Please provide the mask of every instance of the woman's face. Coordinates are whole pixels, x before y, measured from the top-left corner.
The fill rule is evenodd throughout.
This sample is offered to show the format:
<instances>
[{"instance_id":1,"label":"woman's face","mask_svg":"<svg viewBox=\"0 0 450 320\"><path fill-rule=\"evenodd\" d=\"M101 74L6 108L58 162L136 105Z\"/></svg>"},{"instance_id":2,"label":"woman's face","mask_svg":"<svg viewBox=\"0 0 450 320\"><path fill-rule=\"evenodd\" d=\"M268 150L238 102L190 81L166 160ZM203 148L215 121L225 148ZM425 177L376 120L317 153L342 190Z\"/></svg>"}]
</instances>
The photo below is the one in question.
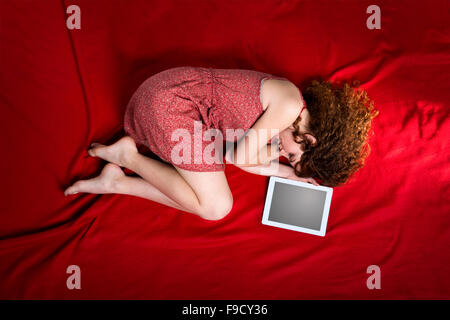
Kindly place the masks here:
<instances>
[{"instance_id":1,"label":"woman's face","mask_svg":"<svg viewBox=\"0 0 450 320\"><path fill-rule=\"evenodd\" d=\"M280 156L282 156L289 160L290 165L294 167L294 166L301 158L303 152L299 143L295 142L293 134L295 130L292 124L290 126L282 131L278 134L278 138L279 150ZM306 140L307 138L313 146L316 142L316 138L310 134L305 133L309 131L307 126L310 118L308 110L306 108L302 110L301 116L301 120L299 124L299 128L300 132L305 134Z\"/></svg>"},{"instance_id":2,"label":"woman's face","mask_svg":"<svg viewBox=\"0 0 450 320\"><path fill-rule=\"evenodd\" d=\"M295 142L293 134L294 130L293 126L289 126L291 127L287 128L279 133L279 148L280 156L282 156L289 160L289 162L292 166L300 160L303 153L301 149L299 144Z\"/></svg>"},{"instance_id":3,"label":"woman's face","mask_svg":"<svg viewBox=\"0 0 450 320\"><path fill-rule=\"evenodd\" d=\"M279 151L280 155L284 157L289 160L290 165L294 167L295 164L300 160L304 150L301 150L301 146L299 143L295 142L293 134L295 129L291 124L291 126L280 132L278 136ZM313 146L316 142L316 138L310 134L306 134L306 130L300 126L300 132L305 134L306 138Z\"/></svg>"}]
</instances>

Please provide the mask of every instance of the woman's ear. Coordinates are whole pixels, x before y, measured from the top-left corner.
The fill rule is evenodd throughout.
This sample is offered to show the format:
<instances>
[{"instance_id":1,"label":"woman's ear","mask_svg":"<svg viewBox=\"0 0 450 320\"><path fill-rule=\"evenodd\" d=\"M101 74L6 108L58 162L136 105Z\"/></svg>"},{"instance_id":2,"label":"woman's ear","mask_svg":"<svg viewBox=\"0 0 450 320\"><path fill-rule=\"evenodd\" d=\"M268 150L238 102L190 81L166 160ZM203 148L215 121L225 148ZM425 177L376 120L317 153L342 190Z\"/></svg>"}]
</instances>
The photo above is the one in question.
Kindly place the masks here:
<instances>
[{"instance_id":1,"label":"woman's ear","mask_svg":"<svg viewBox=\"0 0 450 320\"><path fill-rule=\"evenodd\" d=\"M312 146L315 146L317 144L317 140L313 135L309 134L305 134L306 139L307 139Z\"/></svg>"}]
</instances>

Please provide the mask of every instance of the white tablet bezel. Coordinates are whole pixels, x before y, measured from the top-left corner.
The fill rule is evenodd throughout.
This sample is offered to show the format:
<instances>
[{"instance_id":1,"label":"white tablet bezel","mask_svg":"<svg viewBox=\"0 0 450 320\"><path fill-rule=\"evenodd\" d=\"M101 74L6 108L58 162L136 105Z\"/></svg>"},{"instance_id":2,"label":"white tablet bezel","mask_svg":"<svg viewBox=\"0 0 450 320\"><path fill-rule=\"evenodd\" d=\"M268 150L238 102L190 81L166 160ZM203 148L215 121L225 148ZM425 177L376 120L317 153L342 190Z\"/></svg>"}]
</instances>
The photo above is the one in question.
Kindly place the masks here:
<instances>
[{"instance_id":1,"label":"white tablet bezel","mask_svg":"<svg viewBox=\"0 0 450 320\"><path fill-rule=\"evenodd\" d=\"M262 224L301 232L321 236L325 236L331 201L333 190L332 188L323 186L316 186L309 183L302 182L274 176L271 176L269 181L266 198L263 214L262 220ZM301 227L269 220L269 212L271 205L273 193L275 182L285 183L289 184L303 187L315 190L326 191L326 196L322 218L321 226L319 231L317 230Z\"/></svg>"}]
</instances>

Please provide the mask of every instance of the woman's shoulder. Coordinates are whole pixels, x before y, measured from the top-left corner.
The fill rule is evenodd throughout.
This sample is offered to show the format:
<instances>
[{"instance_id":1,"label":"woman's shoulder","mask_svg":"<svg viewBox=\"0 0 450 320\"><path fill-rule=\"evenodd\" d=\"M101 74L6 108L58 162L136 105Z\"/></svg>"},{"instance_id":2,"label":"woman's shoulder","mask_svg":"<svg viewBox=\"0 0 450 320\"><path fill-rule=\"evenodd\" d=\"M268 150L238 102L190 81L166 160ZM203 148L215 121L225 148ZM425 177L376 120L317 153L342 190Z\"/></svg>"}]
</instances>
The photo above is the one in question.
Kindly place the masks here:
<instances>
[{"instance_id":1,"label":"woman's shoulder","mask_svg":"<svg viewBox=\"0 0 450 320\"><path fill-rule=\"evenodd\" d=\"M263 83L261 90L262 92L261 97L264 110L271 104L274 104L280 101L284 101L288 99L291 99L303 105L303 98L300 89L293 83L289 80L285 78L279 77L274 78L267 78Z\"/></svg>"}]
</instances>

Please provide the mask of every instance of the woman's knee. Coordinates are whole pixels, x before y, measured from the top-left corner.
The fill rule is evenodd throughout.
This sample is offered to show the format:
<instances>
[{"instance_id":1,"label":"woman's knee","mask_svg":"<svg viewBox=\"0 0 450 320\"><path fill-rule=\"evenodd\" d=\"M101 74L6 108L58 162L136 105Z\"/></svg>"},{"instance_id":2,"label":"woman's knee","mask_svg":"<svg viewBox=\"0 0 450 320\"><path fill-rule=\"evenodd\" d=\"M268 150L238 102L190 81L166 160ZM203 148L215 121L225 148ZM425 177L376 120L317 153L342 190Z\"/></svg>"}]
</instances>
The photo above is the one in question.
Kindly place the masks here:
<instances>
[{"instance_id":1,"label":"woman's knee","mask_svg":"<svg viewBox=\"0 0 450 320\"><path fill-rule=\"evenodd\" d=\"M196 172L187 170L174 166L176 169L192 189L196 196L195 212L201 217L208 220L219 220L225 217L230 212L233 205L233 197L228 185L226 177L223 171L211 172Z\"/></svg>"},{"instance_id":2,"label":"woman's knee","mask_svg":"<svg viewBox=\"0 0 450 320\"><path fill-rule=\"evenodd\" d=\"M200 216L205 219L210 220L220 220L229 214L232 209L233 205L233 199L232 194L228 196L220 197L219 199L215 199L215 201L209 201L209 203L201 205L201 212Z\"/></svg>"}]
</instances>

